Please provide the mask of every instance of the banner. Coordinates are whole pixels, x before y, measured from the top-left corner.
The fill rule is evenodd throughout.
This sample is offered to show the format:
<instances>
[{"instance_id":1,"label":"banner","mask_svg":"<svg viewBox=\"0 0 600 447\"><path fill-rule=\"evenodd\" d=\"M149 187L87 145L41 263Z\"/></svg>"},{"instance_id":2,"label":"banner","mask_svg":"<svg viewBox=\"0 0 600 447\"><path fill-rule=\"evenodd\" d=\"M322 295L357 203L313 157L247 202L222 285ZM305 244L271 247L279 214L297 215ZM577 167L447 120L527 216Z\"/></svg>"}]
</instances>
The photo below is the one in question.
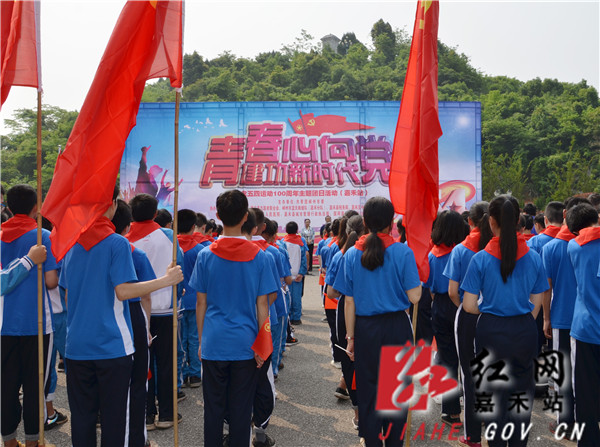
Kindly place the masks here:
<instances>
[{"instance_id":1,"label":"banner","mask_svg":"<svg viewBox=\"0 0 600 447\"><path fill-rule=\"evenodd\" d=\"M315 226L320 225L326 215L338 216L351 207L360 212L368 197L388 196L389 169L399 106L397 101L348 101L343 102L278 102L182 103L180 109L180 178L179 209L188 208L215 218L215 198L226 189L237 188L247 195L250 205L263 209L267 217L278 221L281 227L292 220L300 223L309 217ZM136 124L129 136L121 165L120 185L126 200L141 192L152 194L159 200L159 208L172 209L174 184L173 175L173 129L174 103L141 103ZM481 110L479 102L439 102L440 122L444 133L439 142L440 209L451 209L462 212L481 197Z\"/></svg>"}]
</instances>

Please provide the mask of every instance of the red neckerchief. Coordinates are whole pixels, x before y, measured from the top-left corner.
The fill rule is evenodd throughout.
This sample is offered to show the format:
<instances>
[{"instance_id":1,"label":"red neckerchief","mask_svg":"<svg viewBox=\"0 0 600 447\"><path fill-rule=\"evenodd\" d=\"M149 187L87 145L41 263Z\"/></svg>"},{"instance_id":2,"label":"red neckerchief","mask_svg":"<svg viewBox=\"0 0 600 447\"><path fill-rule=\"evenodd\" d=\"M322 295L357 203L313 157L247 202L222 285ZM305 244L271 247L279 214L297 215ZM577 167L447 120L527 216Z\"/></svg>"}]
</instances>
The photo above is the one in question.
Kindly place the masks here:
<instances>
[{"instance_id":1,"label":"red neckerchief","mask_svg":"<svg viewBox=\"0 0 600 447\"><path fill-rule=\"evenodd\" d=\"M269 243L269 245L274 247L278 249L279 251L279 247L276 243L272 242L274 243Z\"/></svg>"},{"instance_id":2,"label":"red neckerchief","mask_svg":"<svg viewBox=\"0 0 600 447\"><path fill-rule=\"evenodd\" d=\"M287 242L301 246L304 246L301 236L297 234L287 234L284 238L283 240L287 243L289 243Z\"/></svg>"},{"instance_id":3,"label":"red neckerchief","mask_svg":"<svg viewBox=\"0 0 600 447\"><path fill-rule=\"evenodd\" d=\"M179 234L177 237L178 242L184 253L195 247L198 243L196 239L193 234Z\"/></svg>"},{"instance_id":4,"label":"red neckerchief","mask_svg":"<svg viewBox=\"0 0 600 447\"><path fill-rule=\"evenodd\" d=\"M561 227L558 227L553 225L545 228L545 230L541 233L539 234L543 234L548 236L552 238L556 238L557 235L561 229Z\"/></svg>"},{"instance_id":5,"label":"red neckerchief","mask_svg":"<svg viewBox=\"0 0 600 447\"><path fill-rule=\"evenodd\" d=\"M212 243L214 243L216 239L214 239L214 237L210 235L207 235L207 239Z\"/></svg>"},{"instance_id":6,"label":"red neckerchief","mask_svg":"<svg viewBox=\"0 0 600 447\"><path fill-rule=\"evenodd\" d=\"M377 233L377 235L384 245L385 250L386 249L395 242L393 237L391 235L382 233ZM365 246L366 242L366 238L370 235L368 234L360 237L355 244L355 247L359 250L364 251Z\"/></svg>"},{"instance_id":7,"label":"red neckerchief","mask_svg":"<svg viewBox=\"0 0 600 447\"><path fill-rule=\"evenodd\" d=\"M252 240L253 243L257 246L263 251L267 250L267 249L270 244L265 240L264 239L260 240L256 239L258 240Z\"/></svg>"},{"instance_id":8,"label":"red neckerchief","mask_svg":"<svg viewBox=\"0 0 600 447\"><path fill-rule=\"evenodd\" d=\"M132 254L135 250L135 246L134 245L130 243Z\"/></svg>"},{"instance_id":9,"label":"red neckerchief","mask_svg":"<svg viewBox=\"0 0 600 447\"><path fill-rule=\"evenodd\" d=\"M149 234L160 228L161 228L159 224L152 220L146 220L148 221L136 222L132 222L130 230L125 236L131 243L135 242L143 238Z\"/></svg>"},{"instance_id":10,"label":"red neckerchief","mask_svg":"<svg viewBox=\"0 0 600 447\"><path fill-rule=\"evenodd\" d=\"M218 233L217 232L213 232L211 236L214 238L218 236Z\"/></svg>"},{"instance_id":11,"label":"red neckerchief","mask_svg":"<svg viewBox=\"0 0 600 447\"><path fill-rule=\"evenodd\" d=\"M36 220L24 214L16 214L1 225L0 238L2 242L10 243L22 236L24 234L32 230L37 228L37 224Z\"/></svg>"},{"instance_id":12,"label":"red neckerchief","mask_svg":"<svg viewBox=\"0 0 600 447\"><path fill-rule=\"evenodd\" d=\"M493 256L498 259L501 259L500 241L499 237L495 236L489 242L484 250ZM523 234L517 233L517 255L516 259L518 260L525 255L529 251L529 247L527 246L525 237Z\"/></svg>"},{"instance_id":13,"label":"red neckerchief","mask_svg":"<svg viewBox=\"0 0 600 447\"><path fill-rule=\"evenodd\" d=\"M195 241L200 244L205 242L210 240L209 239L206 235L205 235L199 232L194 232L192 235Z\"/></svg>"},{"instance_id":14,"label":"red neckerchief","mask_svg":"<svg viewBox=\"0 0 600 447\"><path fill-rule=\"evenodd\" d=\"M339 237L333 237L329 244L328 243L328 247L330 247L335 243L337 242L338 238Z\"/></svg>"},{"instance_id":15,"label":"red neckerchief","mask_svg":"<svg viewBox=\"0 0 600 447\"><path fill-rule=\"evenodd\" d=\"M440 244L442 245L434 245L432 249L431 248L431 253L436 257L438 258L444 256L448 254L452 251L453 247L446 246L445 244Z\"/></svg>"},{"instance_id":16,"label":"red neckerchief","mask_svg":"<svg viewBox=\"0 0 600 447\"><path fill-rule=\"evenodd\" d=\"M523 234L523 236L527 242L529 240L536 235L532 234Z\"/></svg>"},{"instance_id":17,"label":"red neckerchief","mask_svg":"<svg viewBox=\"0 0 600 447\"><path fill-rule=\"evenodd\" d=\"M253 260L261 249L249 240L230 237L226 237L224 238L220 238L209 246L210 250L216 255L221 258L229 261L246 262Z\"/></svg>"},{"instance_id":18,"label":"red neckerchief","mask_svg":"<svg viewBox=\"0 0 600 447\"><path fill-rule=\"evenodd\" d=\"M575 239L576 243L581 246L598 239L600 239L600 227L588 227L579 231L579 235Z\"/></svg>"},{"instance_id":19,"label":"red neckerchief","mask_svg":"<svg viewBox=\"0 0 600 447\"><path fill-rule=\"evenodd\" d=\"M567 242L575 238L576 237L569 229L567 225L563 225L558 233L555 237L555 238L560 240L567 241Z\"/></svg>"},{"instance_id":20,"label":"red neckerchief","mask_svg":"<svg viewBox=\"0 0 600 447\"><path fill-rule=\"evenodd\" d=\"M479 246L481 235L479 228L473 228L470 233L465 239L462 243L466 248L476 253L479 251Z\"/></svg>"},{"instance_id":21,"label":"red neckerchief","mask_svg":"<svg viewBox=\"0 0 600 447\"><path fill-rule=\"evenodd\" d=\"M106 216L102 216L95 221L90 228L81 234L77 242L87 251L88 251L100 242L112 234L114 234L116 229L113 223Z\"/></svg>"}]
</instances>

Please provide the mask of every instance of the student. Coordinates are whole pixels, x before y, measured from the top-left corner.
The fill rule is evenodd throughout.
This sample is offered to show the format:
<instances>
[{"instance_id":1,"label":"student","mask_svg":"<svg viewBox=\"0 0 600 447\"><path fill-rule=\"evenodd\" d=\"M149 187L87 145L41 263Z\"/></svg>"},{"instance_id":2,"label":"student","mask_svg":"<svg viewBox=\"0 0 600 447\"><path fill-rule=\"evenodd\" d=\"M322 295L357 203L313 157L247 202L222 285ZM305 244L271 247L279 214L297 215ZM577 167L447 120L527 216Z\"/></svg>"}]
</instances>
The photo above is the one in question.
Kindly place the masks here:
<instances>
[{"instance_id":1,"label":"student","mask_svg":"<svg viewBox=\"0 0 600 447\"><path fill-rule=\"evenodd\" d=\"M567 249L569 241L576 237L569 229L567 225L563 225L553 239L543 246L542 257L550 288L543 296L543 329L545 338L552 339L553 350L561 352L564 357L563 367L565 372L565 378L562 385L558 389L558 393L563 397L562 404L562 411L557 413L557 419L551 422L549 427L551 432L554 433L559 423L565 423L571 426L575 421L575 414L572 381L571 350L571 339L570 334L577 291L577 284L572 264ZM564 218L571 208L581 203L589 203L585 198L571 197L565 201L566 209L561 214Z\"/></svg>"},{"instance_id":2,"label":"student","mask_svg":"<svg viewBox=\"0 0 600 447\"><path fill-rule=\"evenodd\" d=\"M173 399L172 394L173 366L172 362L173 348L173 304L172 287L165 287L151 293L151 303L150 332L152 337L156 337L150 346L150 365L156 364L156 374L152 374L148 384L146 415L147 428L152 429L154 424L156 428L166 429L173 426ZM137 194L130 202L133 220L130 232L125 236L133 246L145 252L152 266L154 272L157 276L163 272L171 262L173 255L173 233L171 229L162 228L153 220L156 216L158 202L156 198L146 194ZM153 422L157 412L155 401L155 387L157 391L158 403L158 422ZM183 260L181 250L177 250L177 264L181 265ZM182 293L182 287L178 287L178 294Z\"/></svg>"},{"instance_id":3,"label":"student","mask_svg":"<svg viewBox=\"0 0 600 447\"><path fill-rule=\"evenodd\" d=\"M197 293L197 322L200 347L198 354L203 363L204 444L209 447L223 446L223 422L227 407L229 411L229 441L232 446L249 445L252 407L260 368L266 361L253 352L251 348L260 328L268 317L268 305L267 294L273 291L273 277L268 264L267 255L242 235L241 228L248 216L248 204L246 196L238 190L231 190L220 194L216 201L217 217L222 221L224 228L223 235L207 249L199 253L189 284Z\"/></svg>"},{"instance_id":4,"label":"student","mask_svg":"<svg viewBox=\"0 0 600 447\"><path fill-rule=\"evenodd\" d=\"M184 253L183 271L184 275L183 287L185 291L182 302L181 336L185 359L182 372L183 376L183 382L193 389L201 386L201 362L197 355L199 346L196 317L196 291L189 286L189 281L195 265L198 254L205 246L197 242L195 230L198 217L194 211L187 209L178 210L178 242Z\"/></svg>"},{"instance_id":5,"label":"student","mask_svg":"<svg viewBox=\"0 0 600 447\"><path fill-rule=\"evenodd\" d=\"M434 223L431 237L434 245L428 256L430 270L428 279L423 287L429 288L432 296L432 306L431 311L433 331L435 335L437 344L437 362L446 368L450 377L456 380L458 376L458 360L454 332L454 324L456 313L459 303L453 301L448 294L448 279L442 274L450 258L450 254L453 247L464 239L464 222L460 214L455 211L445 210L440 213ZM461 423L460 418L460 404L458 391L442 394L442 421L450 426Z\"/></svg>"},{"instance_id":6,"label":"student","mask_svg":"<svg viewBox=\"0 0 600 447\"><path fill-rule=\"evenodd\" d=\"M206 231L208 220L203 213L196 213L197 217L193 235L197 243L201 244L203 248L204 247L208 246L212 243L206 235Z\"/></svg>"},{"instance_id":7,"label":"student","mask_svg":"<svg viewBox=\"0 0 600 447\"><path fill-rule=\"evenodd\" d=\"M39 435L38 337L38 292L37 269L31 268L24 279L18 284L7 287L9 291L2 296L0 317L1 335L1 398L0 413L2 438L6 447L17 447L16 432L21 420L21 404L18 399L21 386L23 391L22 409L26 446L36 446ZM24 268L29 261L26 257L37 240L37 193L30 185L16 185L9 189L6 196L7 203L14 215L2 225L0 239L1 266L19 268L10 264L19 261ZM46 260L42 263L43 273L42 289L43 303L42 327L43 333L43 357L45 374L44 385L44 395L49 391L49 355L52 351L52 313L50 299L45 290L54 288L58 285L57 264L51 252L50 233L42 228L42 244L47 252Z\"/></svg>"},{"instance_id":8,"label":"student","mask_svg":"<svg viewBox=\"0 0 600 447\"><path fill-rule=\"evenodd\" d=\"M346 253L333 287L345 296L345 316L349 356L355 361L356 383L359 411L360 435L364 437L368 447L381 445L380 435L383 428L388 429L388 422L393 422L386 445L402 445L401 435L406 419L406 411L386 419L375 411L380 351L383 345L403 345L407 342L412 342L412 333L410 321L406 311L409 307L409 302L418 302L421 292L421 285L413 252L407 245L394 242L389 233L393 224L394 210L392 203L383 197L375 197L368 200L364 207L364 222L369 231L368 236L363 236Z\"/></svg>"},{"instance_id":9,"label":"student","mask_svg":"<svg viewBox=\"0 0 600 447\"><path fill-rule=\"evenodd\" d=\"M545 217L544 213L540 213L534 217L534 226L535 234L538 235L543 233L546 227L545 221Z\"/></svg>"},{"instance_id":10,"label":"student","mask_svg":"<svg viewBox=\"0 0 600 447\"><path fill-rule=\"evenodd\" d=\"M172 225L173 219L171 214L167 209L163 208L164 209L159 209L155 218L154 217L154 221L160 225L161 226L159 227L172 229Z\"/></svg>"},{"instance_id":11,"label":"student","mask_svg":"<svg viewBox=\"0 0 600 447\"><path fill-rule=\"evenodd\" d=\"M164 276L150 281L138 282L132 256L132 247L126 239L115 233L115 226L110 222L117 209L118 186L114 189L112 202L106 211L78 240L64 258L59 284L65 289L68 305L66 356L67 390L71 412L72 442L74 446L85 446L96 445L96 424L98 411L101 415L102 445L125 445L128 429L127 422L129 391L132 374L134 345L129 307L124 301L149 294L153 291L179 283L183 278L180 267L168 267Z\"/></svg>"},{"instance_id":12,"label":"student","mask_svg":"<svg viewBox=\"0 0 600 447\"><path fill-rule=\"evenodd\" d=\"M582 203L573 207L567 213L566 218L568 229L578 237L568 242L567 251L572 263L577 283L577 292L570 334L572 338L571 344L572 352L574 394L576 401L575 411L576 423L585 424L582 437L578 441L578 446L600 446L600 432L598 421L600 417L598 384L600 380L600 325L600 280L598 266L600 262L600 228L598 222L598 211L590 204Z\"/></svg>"},{"instance_id":13,"label":"student","mask_svg":"<svg viewBox=\"0 0 600 447\"><path fill-rule=\"evenodd\" d=\"M564 203L556 201L551 201L546 207L544 215L542 217L544 221L544 230L527 241L527 245L541 255L543 246L545 245L555 238L561 228L564 219L563 212L565 209Z\"/></svg>"},{"instance_id":14,"label":"student","mask_svg":"<svg viewBox=\"0 0 600 447\"><path fill-rule=\"evenodd\" d=\"M530 421L535 387L534 378L534 360L537 354L537 333L535 320L541 304L541 294L549 288L539 254L527 247L524 235L517 235L517 225L519 218L519 204L512 196L502 195L494 198L489 204L489 221L494 236L485 248L472 257L464 279L460 286L464 291L463 306L466 311L473 314L481 314L477 324L475 341L477 354L482 356L484 348L490 355L480 361L485 365L490 365L494 362L504 362L506 366L505 372L509 379L508 385L502 381L489 381L489 377L483 377L480 386L475 390L492 394L493 412L483 414L487 422L497 423L497 433L488 441L496 445L527 445L527 436L521 440L522 430L526 430ZM507 441L500 438L506 423L514 423L513 436ZM518 396L526 404L509 408L511 396ZM472 374L484 373L472 364Z\"/></svg>"},{"instance_id":15,"label":"student","mask_svg":"<svg viewBox=\"0 0 600 447\"><path fill-rule=\"evenodd\" d=\"M474 254L484 249L493 236L489 225L488 214L488 202L477 202L470 207L468 221L471 229L470 233L462 243L455 246L450 254L450 258L444 270L444 276L449 279L448 294L454 304L460 304L456 313L455 330L456 345L461 373L464 401L464 435L459 437L459 443L472 447L481 447L481 421L475 410L475 388L471 371L471 362L475 355L474 345L477 320L477 316L466 312L462 306L463 290L459 287L465 276L470 261Z\"/></svg>"},{"instance_id":16,"label":"student","mask_svg":"<svg viewBox=\"0 0 600 447\"><path fill-rule=\"evenodd\" d=\"M292 277L293 281L290 287L291 298L290 325L297 325L302 324L301 318L302 312L302 280L307 271L306 256L306 245L300 235L297 234L298 230L298 226L296 222L289 222L286 226L286 235L284 239L285 244L290 257Z\"/></svg>"},{"instance_id":17,"label":"student","mask_svg":"<svg viewBox=\"0 0 600 447\"><path fill-rule=\"evenodd\" d=\"M321 291L321 295L324 300L325 296L325 289L324 291L326 271L323 267L322 251L331 235L331 225L328 223L322 227L321 238L319 242L317 247L316 254L319 260L319 284ZM323 300L323 306L324 302Z\"/></svg>"},{"instance_id":18,"label":"student","mask_svg":"<svg viewBox=\"0 0 600 447\"><path fill-rule=\"evenodd\" d=\"M329 260L329 252L332 245L337 243L340 227L340 219L334 219L331 225L331 231L329 239L327 239L324 246L322 247L321 252L322 269L326 272L328 260Z\"/></svg>"}]
</instances>

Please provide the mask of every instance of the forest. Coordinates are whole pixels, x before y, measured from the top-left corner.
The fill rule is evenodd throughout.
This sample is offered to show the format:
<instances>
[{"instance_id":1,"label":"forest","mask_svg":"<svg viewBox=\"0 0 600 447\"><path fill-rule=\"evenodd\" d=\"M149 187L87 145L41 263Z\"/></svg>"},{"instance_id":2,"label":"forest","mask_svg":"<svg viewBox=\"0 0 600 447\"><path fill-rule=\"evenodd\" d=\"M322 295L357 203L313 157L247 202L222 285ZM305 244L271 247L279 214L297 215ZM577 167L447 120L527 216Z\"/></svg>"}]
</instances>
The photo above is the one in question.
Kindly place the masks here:
<instances>
[{"instance_id":1,"label":"forest","mask_svg":"<svg viewBox=\"0 0 600 447\"><path fill-rule=\"evenodd\" d=\"M523 81L504 76L489 76L472 67L468 56L438 40L439 76L439 101L480 101L482 106L482 166L483 198L489 201L495 194L509 192L522 201L532 201L541 208L550 200L562 200L575 193L600 191L600 109L598 91L584 80L574 83L539 78ZM281 101L400 100L410 49L410 36L404 30L393 30L390 24L381 19L372 26L370 42L360 42L352 32L344 34L337 48L332 50L304 31L294 42L279 49L244 59L226 51L210 61L196 52L184 55L182 100L188 102L223 101ZM36 110L20 109L5 124L10 130L1 140L1 181L5 187L18 183L35 184L36 166ZM43 162L42 175L44 193L49 187L59 147L64 148L78 113L45 104L43 108L42 137ZM165 78L146 86L142 100L146 102L174 102L174 92Z\"/></svg>"}]
</instances>

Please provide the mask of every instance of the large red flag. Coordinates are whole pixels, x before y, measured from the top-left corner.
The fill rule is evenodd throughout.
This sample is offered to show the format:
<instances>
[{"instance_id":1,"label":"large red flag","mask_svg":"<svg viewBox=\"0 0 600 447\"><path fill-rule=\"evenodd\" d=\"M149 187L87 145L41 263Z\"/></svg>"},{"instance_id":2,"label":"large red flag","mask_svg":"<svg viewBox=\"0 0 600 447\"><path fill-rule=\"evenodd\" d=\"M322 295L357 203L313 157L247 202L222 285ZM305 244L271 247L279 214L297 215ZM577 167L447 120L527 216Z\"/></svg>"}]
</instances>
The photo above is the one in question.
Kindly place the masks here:
<instances>
[{"instance_id":1,"label":"large red flag","mask_svg":"<svg viewBox=\"0 0 600 447\"><path fill-rule=\"evenodd\" d=\"M389 192L396 212L404 215L403 224L406 228L407 242L414 252L421 279L426 282L429 274L428 256L431 230L439 206L438 140L442 133L438 117L438 104L437 87L438 75L437 42L439 2L418 0L417 10L409 59L394 142L389 181Z\"/></svg>"},{"instance_id":2,"label":"large red flag","mask_svg":"<svg viewBox=\"0 0 600 447\"><path fill-rule=\"evenodd\" d=\"M52 183L41 211L55 226L52 236L52 250L57 259L61 259L76 242L82 232L89 228L97 218L105 212L110 204L126 140L135 123L146 80L161 77L169 77L173 87L180 88L182 84L182 49L183 9L182 0L138 1L130 0L124 7L114 29L91 86L65 148L58 158Z\"/></svg>"},{"instance_id":3,"label":"large red flag","mask_svg":"<svg viewBox=\"0 0 600 447\"><path fill-rule=\"evenodd\" d=\"M39 28L40 8L39 1L10 1L2 0L0 4L0 19L1 23L0 34L0 42L1 54L0 58L1 68L0 77L1 81L0 106L4 103L12 85L42 88L41 77L40 26Z\"/></svg>"}]
</instances>

